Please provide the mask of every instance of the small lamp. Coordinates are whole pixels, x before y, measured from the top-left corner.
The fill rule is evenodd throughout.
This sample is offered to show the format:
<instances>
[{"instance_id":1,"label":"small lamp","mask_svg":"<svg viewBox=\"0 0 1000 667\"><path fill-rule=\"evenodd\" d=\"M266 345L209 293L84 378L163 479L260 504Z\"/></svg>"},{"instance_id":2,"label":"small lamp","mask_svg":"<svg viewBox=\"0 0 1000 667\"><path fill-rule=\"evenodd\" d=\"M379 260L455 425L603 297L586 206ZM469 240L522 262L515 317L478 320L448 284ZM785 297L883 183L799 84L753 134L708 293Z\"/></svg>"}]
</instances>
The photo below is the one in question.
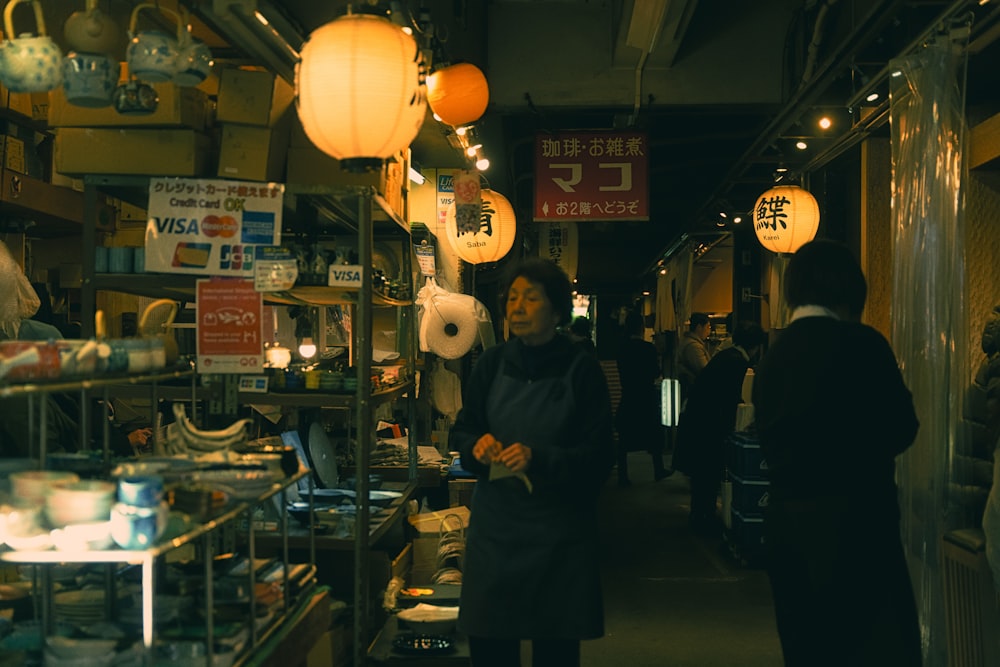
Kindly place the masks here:
<instances>
[{"instance_id":1,"label":"small lamp","mask_svg":"<svg viewBox=\"0 0 1000 667\"><path fill-rule=\"evenodd\" d=\"M794 253L803 245L813 239L817 233L820 217L818 204L810 192L796 185L779 185L768 190L759 197L754 207L753 216L754 230L759 241L763 247L776 253Z\"/></svg>"},{"instance_id":2,"label":"small lamp","mask_svg":"<svg viewBox=\"0 0 1000 667\"><path fill-rule=\"evenodd\" d=\"M678 426L681 404L681 393L679 380L672 378L664 378L661 383L661 422L663 426L670 427Z\"/></svg>"}]
</instances>

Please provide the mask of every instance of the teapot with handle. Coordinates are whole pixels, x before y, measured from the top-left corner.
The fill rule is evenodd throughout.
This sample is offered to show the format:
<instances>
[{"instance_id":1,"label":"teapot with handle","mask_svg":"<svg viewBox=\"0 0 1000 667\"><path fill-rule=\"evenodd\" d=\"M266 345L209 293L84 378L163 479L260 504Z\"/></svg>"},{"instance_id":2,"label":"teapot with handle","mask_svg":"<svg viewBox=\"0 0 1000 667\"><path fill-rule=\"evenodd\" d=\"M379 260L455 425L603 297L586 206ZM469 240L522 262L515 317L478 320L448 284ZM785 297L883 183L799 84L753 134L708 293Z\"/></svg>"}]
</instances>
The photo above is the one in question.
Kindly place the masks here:
<instances>
[{"instance_id":1,"label":"teapot with handle","mask_svg":"<svg viewBox=\"0 0 1000 667\"><path fill-rule=\"evenodd\" d=\"M180 18L177 12L153 3L140 3L133 9L129 26L130 41L126 50L126 57L129 73L142 80L155 83L171 81L177 72L179 49L179 41L177 37L157 30L137 32L137 19L140 11L144 9L154 9L166 14L172 15L178 24L178 37L181 33Z\"/></svg>"},{"instance_id":2,"label":"teapot with handle","mask_svg":"<svg viewBox=\"0 0 1000 667\"><path fill-rule=\"evenodd\" d=\"M22 93L47 92L62 85L62 54L60 49L46 33L41 4L40 0L10 0L4 10L4 27L8 38L2 45L2 81L11 92ZM24 33L17 35L13 25L13 11L20 4L30 2L34 12L38 34Z\"/></svg>"},{"instance_id":3,"label":"teapot with handle","mask_svg":"<svg viewBox=\"0 0 1000 667\"><path fill-rule=\"evenodd\" d=\"M64 34L65 42L75 51L79 53L99 53L104 54L113 52L119 43L120 35L118 26L112 18L100 10L98 6L98 0L86 0L85 10L75 12L64 22Z\"/></svg>"}]
</instances>

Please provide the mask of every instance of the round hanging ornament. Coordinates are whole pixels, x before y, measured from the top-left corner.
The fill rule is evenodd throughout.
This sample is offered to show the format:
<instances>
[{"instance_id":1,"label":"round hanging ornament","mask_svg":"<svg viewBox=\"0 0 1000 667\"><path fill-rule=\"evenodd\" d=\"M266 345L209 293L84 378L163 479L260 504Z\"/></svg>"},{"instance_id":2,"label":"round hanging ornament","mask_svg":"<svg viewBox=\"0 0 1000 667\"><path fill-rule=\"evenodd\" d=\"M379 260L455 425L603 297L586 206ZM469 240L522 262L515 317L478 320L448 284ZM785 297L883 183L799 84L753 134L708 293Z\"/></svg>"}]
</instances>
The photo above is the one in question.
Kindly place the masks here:
<instances>
[{"instance_id":1,"label":"round hanging ornament","mask_svg":"<svg viewBox=\"0 0 1000 667\"><path fill-rule=\"evenodd\" d=\"M782 185L771 188L759 196L754 207L753 216L754 231L762 246L776 253L794 253L803 245L814 238L817 232L820 217L818 204L813 196L806 190L796 185Z\"/></svg>"},{"instance_id":2,"label":"round hanging ornament","mask_svg":"<svg viewBox=\"0 0 1000 667\"><path fill-rule=\"evenodd\" d=\"M306 135L317 148L340 161L344 170L359 171L379 169L385 160L408 147L421 128L426 112L425 64L415 39L384 17L368 14L349 13L322 26L311 33L302 48L296 71L297 110Z\"/></svg>"},{"instance_id":3,"label":"round hanging ornament","mask_svg":"<svg viewBox=\"0 0 1000 667\"><path fill-rule=\"evenodd\" d=\"M454 127L464 126L475 122L482 116L487 107L489 99L489 90L485 76L479 68L469 63L458 63L440 68L430 74L427 81L428 102L433 113L445 123Z\"/></svg>"},{"instance_id":4,"label":"round hanging ornament","mask_svg":"<svg viewBox=\"0 0 1000 667\"><path fill-rule=\"evenodd\" d=\"M467 262L475 264L499 261L512 249L516 233L516 218L511 204L503 195L488 189L483 189L480 194L482 202L478 225L471 229L458 229L456 214L456 206L454 202L449 206L446 216L446 234L453 249L460 258Z\"/></svg>"}]
</instances>

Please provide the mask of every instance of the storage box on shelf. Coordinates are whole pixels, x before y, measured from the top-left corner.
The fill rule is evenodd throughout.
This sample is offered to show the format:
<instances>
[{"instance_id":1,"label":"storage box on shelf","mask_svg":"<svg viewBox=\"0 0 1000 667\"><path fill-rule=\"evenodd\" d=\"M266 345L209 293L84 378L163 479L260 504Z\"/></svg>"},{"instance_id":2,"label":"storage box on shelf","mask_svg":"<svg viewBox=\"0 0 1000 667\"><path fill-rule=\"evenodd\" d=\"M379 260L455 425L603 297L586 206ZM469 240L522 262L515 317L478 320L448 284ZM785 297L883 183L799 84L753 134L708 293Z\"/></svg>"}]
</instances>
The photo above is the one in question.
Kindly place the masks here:
<instances>
[{"instance_id":1,"label":"storage box on shelf","mask_svg":"<svg viewBox=\"0 0 1000 667\"><path fill-rule=\"evenodd\" d=\"M211 141L209 137L190 129L90 128L66 127L58 131L55 144L55 169L62 174L72 176L83 176L91 174L148 175L190 177L206 175L211 153Z\"/></svg>"},{"instance_id":2,"label":"storage box on shelf","mask_svg":"<svg viewBox=\"0 0 1000 667\"><path fill-rule=\"evenodd\" d=\"M68 102L61 88L51 91L48 115L48 125L53 128L72 127L109 127L184 128L203 132L209 124L211 104L207 95L199 88L181 87L171 83L152 84L159 100L155 110L146 114L120 114L113 107L93 108L77 106Z\"/></svg>"}]
</instances>

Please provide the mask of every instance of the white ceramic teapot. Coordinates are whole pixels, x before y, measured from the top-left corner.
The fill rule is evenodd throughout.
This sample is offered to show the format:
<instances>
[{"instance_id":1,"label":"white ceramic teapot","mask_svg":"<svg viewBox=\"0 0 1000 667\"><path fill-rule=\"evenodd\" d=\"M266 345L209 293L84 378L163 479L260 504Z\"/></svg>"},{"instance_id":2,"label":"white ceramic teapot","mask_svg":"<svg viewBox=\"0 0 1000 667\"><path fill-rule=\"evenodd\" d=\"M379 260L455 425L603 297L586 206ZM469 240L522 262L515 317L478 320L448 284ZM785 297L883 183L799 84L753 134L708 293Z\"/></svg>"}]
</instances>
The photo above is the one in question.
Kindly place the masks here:
<instances>
[{"instance_id":1,"label":"white ceramic teapot","mask_svg":"<svg viewBox=\"0 0 1000 667\"><path fill-rule=\"evenodd\" d=\"M177 66L173 81L176 85L188 87L197 86L210 75L214 63L209 47L200 40L195 38L191 35L187 11L182 8L180 13L183 25L178 30L179 53L177 60Z\"/></svg>"},{"instance_id":2,"label":"white ceramic teapot","mask_svg":"<svg viewBox=\"0 0 1000 667\"><path fill-rule=\"evenodd\" d=\"M137 33L137 20L139 12L144 9L153 9L173 16L178 24L178 35L180 35L180 18L175 11L151 3L142 3L133 8L129 28L130 41L126 50L126 57L129 73L142 80L155 83L171 81L177 72L179 49L178 39L172 35L156 30Z\"/></svg>"},{"instance_id":3,"label":"white ceramic teapot","mask_svg":"<svg viewBox=\"0 0 1000 667\"><path fill-rule=\"evenodd\" d=\"M10 0L4 9L4 23L5 31L9 38L2 45L2 81L11 92L24 93L47 92L62 85L62 54L58 46L46 33L40 0ZM23 33L14 38L16 33L12 21L14 9L20 4L30 2L34 11L38 34Z\"/></svg>"},{"instance_id":4,"label":"white ceramic teapot","mask_svg":"<svg viewBox=\"0 0 1000 667\"><path fill-rule=\"evenodd\" d=\"M120 38L119 29L115 21L99 9L97 0L86 0L85 10L75 12L64 22L64 37L67 44L75 51L79 53L111 53L118 44Z\"/></svg>"}]
</instances>

